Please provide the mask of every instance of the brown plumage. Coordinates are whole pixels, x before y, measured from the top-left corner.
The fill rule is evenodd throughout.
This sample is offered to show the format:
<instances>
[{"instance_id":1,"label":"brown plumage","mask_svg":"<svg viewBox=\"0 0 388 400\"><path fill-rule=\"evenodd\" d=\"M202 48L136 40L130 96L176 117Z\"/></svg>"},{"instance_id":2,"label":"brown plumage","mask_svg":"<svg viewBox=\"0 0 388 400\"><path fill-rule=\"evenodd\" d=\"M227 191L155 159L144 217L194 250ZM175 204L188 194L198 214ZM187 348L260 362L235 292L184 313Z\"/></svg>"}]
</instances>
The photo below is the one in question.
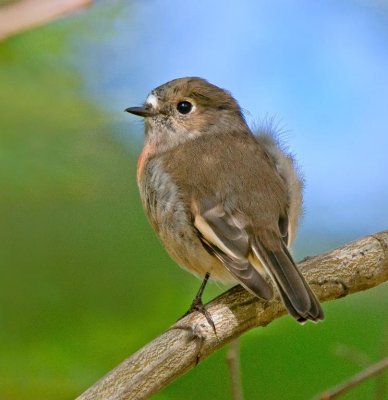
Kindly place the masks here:
<instances>
[{"instance_id":1,"label":"brown plumage","mask_svg":"<svg viewBox=\"0 0 388 400\"><path fill-rule=\"evenodd\" d=\"M209 272L212 279L228 282L238 282L258 297L269 299L273 296L272 287L266 279L266 274L272 280L290 314L299 321L323 319L323 312L319 303L296 266L288 250L295 235L301 207L301 182L295 169L292 158L284 153L269 134L255 137L245 122L239 106L230 93L199 78L183 78L172 81L153 90L142 107L128 108L129 112L145 117L145 145L138 164L138 182L142 201L148 218L171 256L183 267L201 277Z\"/></svg>"}]
</instances>

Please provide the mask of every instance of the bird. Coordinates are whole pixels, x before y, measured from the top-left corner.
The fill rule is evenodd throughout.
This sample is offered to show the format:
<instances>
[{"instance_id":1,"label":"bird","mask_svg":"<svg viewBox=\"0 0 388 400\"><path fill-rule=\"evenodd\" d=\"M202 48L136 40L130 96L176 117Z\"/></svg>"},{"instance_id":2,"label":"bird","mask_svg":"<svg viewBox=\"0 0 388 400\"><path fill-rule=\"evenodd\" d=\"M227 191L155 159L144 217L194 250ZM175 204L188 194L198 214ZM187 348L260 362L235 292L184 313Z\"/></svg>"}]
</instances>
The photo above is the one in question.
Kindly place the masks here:
<instances>
[{"instance_id":1,"label":"bird","mask_svg":"<svg viewBox=\"0 0 388 400\"><path fill-rule=\"evenodd\" d=\"M277 138L270 130L257 134L249 128L239 105L230 92L198 77L183 77L168 82L151 91L142 106L125 108L127 112L144 118L145 135L144 146L137 163L137 180L141 201L148 219L170 256L179 265L203 280L201 287L193 301L191 309L202 310L209 322L209 316L202 302L202 294L208 279L228 284L239 284L256 297L266 300L272 299L276 289L289 314L300 323L310 320L316 322L324 318L324 313L318 300L294 262L289 249L295 237L302 206L302 192L303 182L293 157L284 151Z\"/></svg>"}]
</instances>

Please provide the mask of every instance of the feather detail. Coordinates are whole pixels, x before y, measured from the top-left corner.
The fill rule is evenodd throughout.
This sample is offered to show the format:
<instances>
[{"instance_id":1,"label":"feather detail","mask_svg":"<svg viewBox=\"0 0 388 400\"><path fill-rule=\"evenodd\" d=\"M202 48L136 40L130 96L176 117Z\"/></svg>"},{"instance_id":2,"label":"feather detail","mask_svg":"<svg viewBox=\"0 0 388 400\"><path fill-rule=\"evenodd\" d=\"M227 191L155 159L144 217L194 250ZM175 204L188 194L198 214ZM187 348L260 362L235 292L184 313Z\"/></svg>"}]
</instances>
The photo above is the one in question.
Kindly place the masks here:
<instances>
[{"instance_id":1,"label":"feather detail","mask_svg":"<svg viewBox=\"0 0 388 400\"><path fill-rule=\"evenodd\" d=\"M318 301L295 264L286 246L287 238L280 233L277 235L266 230L262 231L262 239L258 236L245 220L244 216L240 213L231 214L225 211L222 204L207 200L200 204L193 202L192 207L194 225L197 230L200 239L207 250L221 261L231 274L249 291L257 296L269 300L273 294L272 289L261 273L266 272L274 283L279 292L281 298L290 314L301 323L307 320L317 321L323 319L323 312ZM287 232L286 219L281 222L283 232ZM263 245L267 240L270 246Z\"/></svg>"},{"instance_id":2,"label":"feather detail","mask_svg":"<svg viewBox=\"0 0 388 400\"><path fill-rule=\"evenodd\" d=\"M267 300L273 297L273 293L272 288L254 266L250 263L250 249L249 236L246 231L242 227L242 222L238 218L227 215L220 204L209 208L201 214L198 212L198 208L194 206L194 225L197 230L200 239L208 251L220 260L227 269L248 291L257 296Z\"/></svg>"},{"instance_id":3,"label":"feather detail","mask_svg":"<svg viewBox=\"0 0 388 400\"><path fill-rule=\"evenodd\" d=\"M266 249L258 240L251 246L255 254L259 259L274 282L285 305L290 314L300 322L308 320L318 321L323 319L324 315L320 305L314 294L294 262L286 246L283 242L278 250L273 251Z\"/></svg>"}]
</instances>

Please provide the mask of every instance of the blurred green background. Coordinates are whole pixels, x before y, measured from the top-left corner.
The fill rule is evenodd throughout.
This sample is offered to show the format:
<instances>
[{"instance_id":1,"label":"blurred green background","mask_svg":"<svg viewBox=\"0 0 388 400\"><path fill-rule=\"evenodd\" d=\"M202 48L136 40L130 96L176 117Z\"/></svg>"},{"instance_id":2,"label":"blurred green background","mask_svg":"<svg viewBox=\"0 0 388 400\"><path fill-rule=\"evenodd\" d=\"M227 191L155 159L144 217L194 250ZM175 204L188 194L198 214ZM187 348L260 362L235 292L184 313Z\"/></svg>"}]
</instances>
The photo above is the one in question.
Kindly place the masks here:
<instances>
[{"instance_id":1,"label":"blurred green background","mask_svg":"<svg viewBox=\"0 0 388 400\"><path fill-rule=\"evenodd\" d=\"M150 2L139 11L139 2L101 2L72 16L18 35L0 43L0 350L0 399L70 399L78 395L108 371L164 330L186 311L200 282L176 266L169 258L148 225L142 211L135 182L136 159L141 147L141 124L122 112L125 107L141 102L151 88L168 80L166 74L151 73L147 60L153 56L148 50L163 43L163 26L167 31L175 19L173 12L184 3L170 1L165 14L158 14L160 25L154 27L152 20L163 3ZM344 379L387 353L388 319L387 285L324 305L327 317L323 323L301 327L287 316L262 329L255 329L242 338L241 349L243 381L247 399L307 399ZM154 399L227 399L230 395L224 348L157 395ZM366 209L358 208L357 213L363 217L359 228L339 222L330 232L319 222L324 219L308 212L295 253L297 258L321 251L388 226L386 206L375 225ZM206 75L206 67L196 68L195 52L206 51L206 42L202 42L203 49L190 49L183 57L192 57L192 65L187 69L177 61L182 75ZM371 381L350 392L344 399L375 399L376 382ZM386 204L386 186L382 185L368 200L370 206ZM180 39L187 44L197 28L186 25ZM208 301L223 290L214 284L205 292ZM374 177L386 183L386 164ZM138 27L142 25L162 30L139 34ZM323 197L315 191L306 197L311 204ZM261 92L261 111L265 110L266 96ZM124 37L132 44L126 48L121 42ZM161 68L169 69L167 60L162 59ZM312 174L307 181L322 180ZM174 47L165 50L167 59ZM314 154L317 164L321 149ZM220 77L219 85L229 87ZM277 101L271 99L269 112ZM127 74L118 66L129 68Z\"/></svg>"}]
</instances>

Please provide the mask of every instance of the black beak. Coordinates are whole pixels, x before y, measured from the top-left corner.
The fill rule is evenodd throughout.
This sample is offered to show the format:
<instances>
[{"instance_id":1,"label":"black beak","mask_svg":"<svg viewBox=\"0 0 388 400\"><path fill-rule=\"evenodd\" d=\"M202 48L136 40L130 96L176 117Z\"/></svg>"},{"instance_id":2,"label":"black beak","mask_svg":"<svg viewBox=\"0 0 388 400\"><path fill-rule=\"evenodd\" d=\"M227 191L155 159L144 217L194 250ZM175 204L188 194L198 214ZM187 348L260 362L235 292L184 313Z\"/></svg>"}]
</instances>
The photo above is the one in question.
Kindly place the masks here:
<instances>
[{"instance_id":1,"label":"black beak","mask_svg":"<svg viewBox=\"0 0 388 400\"><path fill-rule=\"evenodd\" d=\"M145 117L149 117L154 115L154 112L151 110L144 107L130 107L125 109L126 112L131 113L138 116Z\"/></svg>"}]
</instances>

